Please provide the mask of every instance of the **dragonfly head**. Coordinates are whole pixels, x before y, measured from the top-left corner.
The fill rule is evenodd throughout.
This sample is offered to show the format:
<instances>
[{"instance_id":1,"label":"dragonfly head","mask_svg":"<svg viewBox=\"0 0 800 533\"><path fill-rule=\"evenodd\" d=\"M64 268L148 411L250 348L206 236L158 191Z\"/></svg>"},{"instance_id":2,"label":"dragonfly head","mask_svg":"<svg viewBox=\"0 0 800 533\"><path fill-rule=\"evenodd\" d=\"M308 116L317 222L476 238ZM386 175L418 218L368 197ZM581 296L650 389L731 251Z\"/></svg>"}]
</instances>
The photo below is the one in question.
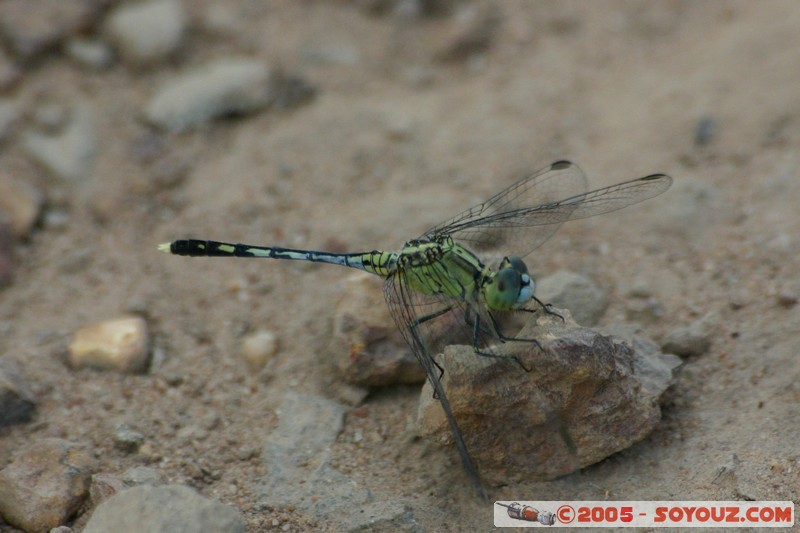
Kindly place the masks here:
<instances>
[{"instance_id":1,"label":"dragonfly head","mask_svg":"<svg viewBox=\"0 0 800 533\"><path fill-rule=\"evenodd\" d=\"M528 273L527 267L520 257L511 256L503 259L499 269L486 290L485 294L487 303L490 308L496 310L508 310L520 307L529 301L533 295L535 283Z\"/></svg>"}]
</instances>

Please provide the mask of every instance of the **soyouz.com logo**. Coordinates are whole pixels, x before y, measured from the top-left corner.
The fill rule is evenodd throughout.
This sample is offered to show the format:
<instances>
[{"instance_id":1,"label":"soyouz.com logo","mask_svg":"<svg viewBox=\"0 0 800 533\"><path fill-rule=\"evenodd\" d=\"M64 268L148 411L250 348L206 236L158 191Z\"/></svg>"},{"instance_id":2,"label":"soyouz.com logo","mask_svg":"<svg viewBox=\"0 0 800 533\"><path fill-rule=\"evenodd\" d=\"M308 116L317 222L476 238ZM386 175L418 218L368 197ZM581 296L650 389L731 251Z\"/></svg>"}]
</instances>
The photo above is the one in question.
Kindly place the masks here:
<instances>
[{"instance_id":1,"label":"soyouz.com logo","mask_svg":"<svg viewBox=\"0 0 800 533\"><path fill-rule=\"evenodd\" d=\"M738 528L761 527L790 528L795 525L795 507L792 501L765 501L761 502L747 501L497 501L494 506L494 526L499 527L713 527Z\"/></svg>"}]
</instances>

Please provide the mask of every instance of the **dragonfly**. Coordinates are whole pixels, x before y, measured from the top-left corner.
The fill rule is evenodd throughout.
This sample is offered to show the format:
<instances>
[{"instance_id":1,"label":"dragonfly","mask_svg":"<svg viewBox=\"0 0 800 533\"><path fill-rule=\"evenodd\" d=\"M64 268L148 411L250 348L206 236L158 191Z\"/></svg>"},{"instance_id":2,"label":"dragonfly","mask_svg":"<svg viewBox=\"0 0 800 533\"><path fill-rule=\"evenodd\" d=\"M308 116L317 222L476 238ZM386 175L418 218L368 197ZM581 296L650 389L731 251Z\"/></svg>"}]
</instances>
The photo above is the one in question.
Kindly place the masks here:
<instances>
[{"instance_id":1,"label":"dragonfly","mask_svg":"<svg viewBox=\"0 0 800 533\"><path fill-rule=\"evenodd\" d=\"M159 245L160 251L181 256L213 256L282 259L335 264L368 272L384 278L384 295L395 324L422 367L444 412L464 467L476 490L483 499L488 499L474 462L470 455L442 384L443 370L434 357L443 346L443 330L458 330L458 337L471 343L478 356L513 359L525 368L516 356L499 353L497 346L509 341L539 342L504 334L500 318L511 313L543 311L556 314L534 295L535 283L523 259L550 238L564 222L611 212L654 197L671 187L672 178L664 174L655 174L587 192L587 179L577 164L562 159L520 180L488 199L427 230L418 238L408 241L397 251L375 251L356 253L336 253L195 239L182 239Z\"/></svg>"}]
</instances>

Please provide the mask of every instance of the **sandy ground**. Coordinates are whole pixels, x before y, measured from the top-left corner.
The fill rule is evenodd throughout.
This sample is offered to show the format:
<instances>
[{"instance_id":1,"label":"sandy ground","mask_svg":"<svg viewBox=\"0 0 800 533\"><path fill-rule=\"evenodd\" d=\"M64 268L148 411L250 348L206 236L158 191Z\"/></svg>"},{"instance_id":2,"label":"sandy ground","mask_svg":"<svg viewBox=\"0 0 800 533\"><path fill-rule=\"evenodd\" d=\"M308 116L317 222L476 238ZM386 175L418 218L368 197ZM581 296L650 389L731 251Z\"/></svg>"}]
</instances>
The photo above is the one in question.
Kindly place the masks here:
<instances>
[{"instance_id":1,"label":"sandy ground","mask_svg":"<svg viewBox=\"0 0 800 533\"><path fill-rule=\"evenodd\" d=\"M439 59L465 23L452 14L431 18L373 15L358 2L269 3L241 0L224 5L237 31L190 32L179 58L144 72L118 65L105 72L88 72L56 53L28 68L14 93L28 114L48 102L87 102L94 112L98 147L90 177L70 182L54 178L30 161L13 135L2 147L0 166L43 190L49 211L67 215L65 224L44 224L16 247L14 278L0 296L1 356L18 362L38 401L35 420L0 431L0 466L28 443L50 435L85 443L96 453L103 472L118 473L143 463L238 508L248 520L249 530L327 528L297 508L265 509L257 504L263 470L258 452L277 419L275 411L285 393L298 390L338 399L347 391L332 370L331 319L349 272L334 267L278 262L185 259L158 254L156 244L184 236L339 251L394 249L423 230L496 192L521 173L564 158L579 162L595 187L662 171L675 177L674 189L658 199L607 217L569 224L528 260L535 276L565 268L586 274L612 295L602 324L639 323L654 340L705 317L712 322L711 349L687 360L679 380L664 398L663 421L646 440L598 464L557 481L509 486L490 491L492 499L685 500L721 499L800 500L800 360L798 356L800 199L800 5L792 2L504 2L493 9L497 24L487 49L450 60ZM394 386L370 392L357 416L348 416L332 452L338 469L382 499L408 504L419 524L433 531L489 530L492 507L475 499L454 449L412 438L419 386ZM270 111L210 125L182 135L160 135L138 118L154 88L183 67L230 54L248 54L300 74L318 90L314 101L289 112ZM146 316L160 361L148 375L128 376L67 368L63 355L73 333L84 325L130 312ZM261 328L277 333L281 347L266 372L253 373L239 355L242 335ZM156 460L115 450L110 434L121 421L134 424L155 451ZM195 26L221 14L211 1L185 0ZM192 425L213 428L200 440L179 439L180 428ZM658 313L644 313L632 292L645 286Z\"/></svg>"}]
</instances>

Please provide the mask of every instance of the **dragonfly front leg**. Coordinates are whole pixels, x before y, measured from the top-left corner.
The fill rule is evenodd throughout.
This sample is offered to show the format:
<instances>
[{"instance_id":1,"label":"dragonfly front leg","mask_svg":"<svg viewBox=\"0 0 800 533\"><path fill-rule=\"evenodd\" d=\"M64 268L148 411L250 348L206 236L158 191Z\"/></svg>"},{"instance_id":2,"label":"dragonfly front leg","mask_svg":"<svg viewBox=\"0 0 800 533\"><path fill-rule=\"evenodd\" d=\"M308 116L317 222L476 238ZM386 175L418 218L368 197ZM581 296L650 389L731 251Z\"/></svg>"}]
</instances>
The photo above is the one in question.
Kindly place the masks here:
<instances>
[{"instance_id":1,"label":"dragonfly front leg","mask_svg":"<svg viewBox=\"0 0 800 533\"><path fill-rule=\"evenodd\" d=\"M545 304L535 296L532 296L532 299L543 309L546 314L559 317L565 324L565 318L559 313L552 310L553 305L549 303ZM539 310L537 309L519 308L518 311L522 311L531 313L535 313Z\"/></svg>"},{"instance_id":2,"label":"dragonfly front leg","mask_svg":"<svg viewBox=\"0 0 800 533\"><path fill-rule=\"evenodd\" d=\"M476 354L485 357L489 357L501 359L513 359L525 372L529 372L533 369L526 367L516 355L502 355L484 351L480 349L479 341L481 321L480 314L476 312L473 327L473 348ZM523 339L505 336L502 332L496 320L492 314L487 311L492 327L497 338L503 342L508 341L523 341L532 342L542 350L541 344L535 339Z\"/></svg>"}]
</instances>

